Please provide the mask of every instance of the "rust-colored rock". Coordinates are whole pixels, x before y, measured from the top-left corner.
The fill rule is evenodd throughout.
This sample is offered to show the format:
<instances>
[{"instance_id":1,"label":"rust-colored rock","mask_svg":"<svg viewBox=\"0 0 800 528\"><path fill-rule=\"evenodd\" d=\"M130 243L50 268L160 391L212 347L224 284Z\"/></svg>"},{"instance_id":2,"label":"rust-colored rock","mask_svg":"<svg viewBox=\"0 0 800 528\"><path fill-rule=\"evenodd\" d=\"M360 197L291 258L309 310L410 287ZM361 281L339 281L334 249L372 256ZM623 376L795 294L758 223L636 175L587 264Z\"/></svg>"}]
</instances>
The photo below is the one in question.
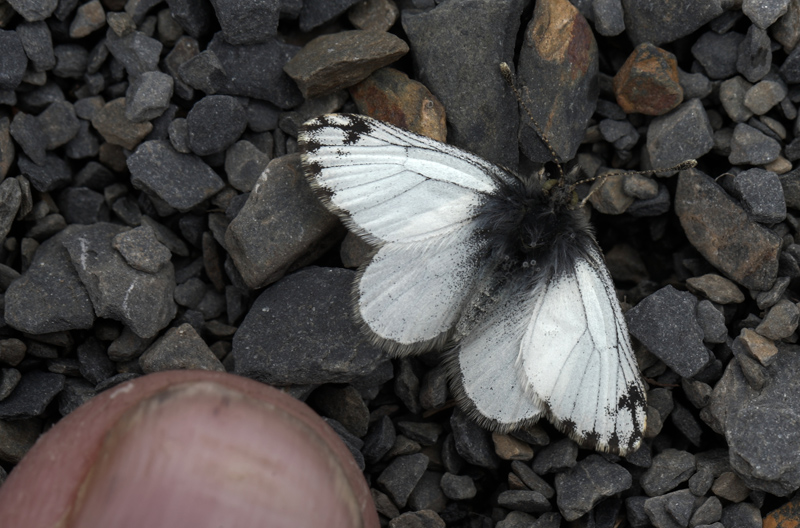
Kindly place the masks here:
<instances>
[{"instance_id":1,"label":"rust-colored rock","mask_svg":"<svg viewBox=\"0 0 800 528\"><path fill-rule=\"evenodd\" d=\"M350 93L360 112L366 115L442 142L446 141L445 109L439 100L422 84L409 78L406 74L392 68L382 68L360 83L350 88Z\"/></svg>"},{"instance_id":2,"label":"rust-colored rock","mask_svg":"<svg viewBox=\"0 0 800 528\"><path fill-rule=\"evenodd\" d=\"M676 59L674 55L649 43L643 43L636 47L613 79L613 86L617 102L626 113L640 113L648 115L663 115L678 106L683 100L683 90L680 86Z\"/></svg>"},{"instance_id":3,"label":"rust-colored rock","mask_svg":"<svg viewBox=\"0 0 800 528\"><path fill-rule=\"evenodd\" d=\"M349 87L368 77L372 72L397 60L409 51L408 45L401 39L389 33L363 30L352 30L317 37L304 46L284 67L284 71L294 80L305 98L316 97Z\"/></svg>"},{"instance_id":4,"label":"rust-colored rock","mask_svg":"<svg viewBox=\"0 0 800 528\"><path fill-rule=\"evenodd\" d=\"M800 494L782 506L766 515L763 520L763 528L798 528L800 525Z\"/></svg>"},{"instance_id":5,"label":"rust-colored rock","mask_svg":"<svg viewBox=\"0 0 800 528\"><path fill-rule=\"evenodd\" d=\"M697 169L691 169L680 172L675 199L675 210L690 243L713 265L730 278L745 287L759 291L766 291L771 288L777 276L781 240L778 235L752 221L744 210L712 179Z\"/></svg>"}]
</instances>

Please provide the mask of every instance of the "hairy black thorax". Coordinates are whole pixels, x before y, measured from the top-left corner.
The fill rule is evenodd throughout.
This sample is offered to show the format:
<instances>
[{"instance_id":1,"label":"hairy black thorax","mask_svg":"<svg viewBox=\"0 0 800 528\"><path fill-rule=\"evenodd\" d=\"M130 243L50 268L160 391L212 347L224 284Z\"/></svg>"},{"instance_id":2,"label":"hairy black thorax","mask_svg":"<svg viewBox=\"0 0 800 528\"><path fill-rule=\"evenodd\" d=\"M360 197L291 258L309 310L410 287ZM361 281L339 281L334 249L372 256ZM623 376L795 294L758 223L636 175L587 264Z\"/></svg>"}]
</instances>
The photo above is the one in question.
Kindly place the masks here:
<instances>
[{"instance_id":1,"label":"hairy black thorax","mask_svg":"<svg viewBox=\"0 0 800 528\"><path fill-rule=\"evenodd\" d=\"M585 250L596 245L591 227L569 186L553 180L542 181L532 178L502 183L498 192L486 201L480 215L487 236L492 237L489 246L492 250L494 258L498 258L510 272L520 268L529 270L538 275L551 275L574 263L575 259L584 255Z\"/></svg>"}]
</instances>

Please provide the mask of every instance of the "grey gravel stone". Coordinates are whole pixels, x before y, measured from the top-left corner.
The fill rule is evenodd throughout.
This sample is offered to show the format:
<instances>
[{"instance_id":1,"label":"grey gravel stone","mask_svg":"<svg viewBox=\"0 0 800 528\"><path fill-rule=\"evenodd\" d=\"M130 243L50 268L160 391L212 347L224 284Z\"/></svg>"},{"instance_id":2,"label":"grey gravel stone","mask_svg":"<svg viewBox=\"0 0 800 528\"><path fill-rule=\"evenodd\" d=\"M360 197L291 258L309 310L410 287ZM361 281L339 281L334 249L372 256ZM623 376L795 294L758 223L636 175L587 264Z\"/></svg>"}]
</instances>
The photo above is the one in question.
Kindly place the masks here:
<instances>
[{"instance_id":1,"label":"grey gravel stone","mask_svg":"<svg viewBox=\"0 0 800 528\"><path fill-rule=\"evenodd\" d=\"M70 141L78 132L80 126L71 103L64 101L58 101L50 104L36 119L36 123L41 130L47 141L45 148L51 150L63 145Z\"/></svg>"},{"instance_id":2,"label":"grey gravel stone","mask_svg":"<svg viewBox=\"0 0 800 528\"><path fill-rule=\"evenodd\" d=\"M780 154L781 148L779 143L774 139L766 135L749 125L744 123L740 123L736 125L731 141L731 153L728 158L729 162L735 165L764 165L776 160Z\"/></svg>"},{"instance_id":3,"label":"grey gravel stone","mask_svg":"<svg viewBox=\"0 0 800 528\"><path fill-rule=\"evenodd\" d=\"M753 24L749 29L744 40L740 43L738 51L739 55L736 64L738 72L742 74L749 81L754 83L760 80L769 72L772 61L771 41L766 31Z\"/></svg>"},{"instance_id":4,"label":"grey gravel stone","mask_svg":"<svg viewBox=\"0 0 800 528\"><path fill-rule=\"evenodd\" d=\"M684 100L690 100L696 98L701 99L709 95L712 91L712 86L710 80L703 73L689 73L684 71L679 68L678 71L679 77L679 81L684 93Z\"/></svg>"},{"instance_id":5,"label":"grey gravel stone","mask_svg":"<svg viewBox=\"0 0 800 528\"><path fill-rule=\"evenodd\" d=\"M689 521L689 528L695 528L700 525L708 525L716 522L720 520L722 512L722 505L720 501L717 497L712 496L706 499L693 513Z\"/></svg>"},{"instance_id":6,"label":"grey gravel stone","mask_svg":"<svg viewBox=\"0 0 800 528\"><path fill-rule=\"evenodd\" d=\"M145 351L139 359L139 363L144 373L157 372L167 370L207 370L224 372L225 368L206 344L189 324L184 324L178 327L170 329L149 348Z\"/></svg>"},{"instance_id":7,"label":"grey gravel stone","mask_svg":"<svg viewBox=\"0 0 800 528\"><path fill-rule=\"evenodd\" d=\"M468 10L457 4L445 3L430 11L412 12L406 9L402 13L402 24L414 53L414 60L420 72L418 80L436 94L448 111L447 119L450 126L448 141L502 166L515 167L518 161L518 151L506 147L517 142L518 105L499 74L497 63L501 60L512 63L515 34L517 35L524 2L513 1L500 3L476 3ZM465 68L458 57L471 56L470 68ZM459 39L452 39L453 31L459 31ZM475 90L463 90L463 86L474 86ZM493 101L493 105L483 105L480 101ZM483 20L482 25L476 25L474 20Z\"/></svg>"},{"instance_id":8,"label":"grey gravel stone","mask_svg":"<svg viewBox=\"0 0 800 528\"><path fill-rule=\"evenodd\" d=\"M532 467L535 473L539 475L544 475L548 473L557 473L565 471L575 466L577 462L578 447L576 443L569 439L562 439L543 448L535 457Z\"/></svg>"},{"instance_id":9,"label":"grey gravel stone","mask_svg":"<svg viewBox=\"0 0 800 528\"><path fill-rule=\"evenodd\" d=\"M76 44L59 44L54 47L54 52L56 64L51 71L55 76L70 79L82 79L87 70L88 64L88 53L84 47Z\"/></svg>"},{"instance_id":10,"label":"grey gravel stone","mask_svg":"<svg viewBox=\"0 0 800 528\"><path fill-rule=\"evenodd\" d=\"M217 33L206 48L215 54L227 74L229 81L218 93L251 97L269 102L283 109L293 108L302 102L302 97L296 85L283 70L283 66L299 51L300 47L284 43L277 39L272 39L260 44L234 46L225 42L221 33Z\"/></svg>"},{"instance_id":11,"label":"grey gravel stone","mask_svg":"<svg viewBox=\"0 0 800 528\"><path fill-rule=\"evenodd\" d=\"M103 195L86 187L71 187L61 192L58 202L59 208L67 223L72 224L90 224L102 221L108 221L108 208L105 203Z\"/></svg>"},{"instance_id":12,"label":"grey gravel stone","mask_svg":"<svg viewBox=\"0 0 800 528\"><path fill-rule=\"evenodd\" d=\"M364 439L364 445L362 452L367 462L373 464L379 461L394 445L396 438L396 432L393 424L391 420L387 415L372 423Z\"/></svg>"},{"instance_id":13,"label":"grey gravel stone","mask_svg":"<svg viewBox=\"0 0 800 528\"><path fill-rule=\"evenodd\" d=\"M488 432L477 425L463 412L456 410L450 418L450 424L452 428L456 451L467 463L486 468L497 468L499 461L494 451L491 440Z\"/></svg>"},{"instance_id":14,"label":"grey gravel stone","mask_svg":"<svg viewBox=\"0 0 800 528\"><path fill-rule=\"evenodd\" d=\"M95 134L90 131L90 122L81 120L79 124L79 128L77 133L74 138L69 141L66 145L65 154L72 159L82 159L96 157L99 153L99 141Z\"/></svg>"},{"instance_id":15,"label":"grey gravel stone","mask_svg":"<svg viewBox=\"0 0 800 528\"><path fill-rule=\"evenodd\" d=\"M652 524L657 528L682 528L687 526L695 498L688 490L681 490L648 499L644 502L644 509ZM677 516L680 520L676 519Z\"/></svg>"},{"instance_id":16,"label":"grey gravel stone","mask_svg":"<svg viewBox=\"0 0 800 528\"><path fill-rule=\"evenodd\" d=\"M58 395L58 407L60 415L65 416L93 398L96 394L95 386L85 380L77 378L71 378L67 377L64 388Z\"/></svg>"},{"instance_id":17,"label":"grey gravel stone","mask_svg":"<svg viewBox=\"0 0 800 528\"><path fill-rule=\"evenodd\" d=\"M10 134L25 153L33 162L44 165L46 153L47 138L39 126L36 117L23 112L18 112L14 117L10 125Z\"/></svg>"},{"instance_id":18,"label":"grey gravel stone","mask_svg":"<svg viewBox=\"0 0 800 528\"><path fill-rule=\"evenodd\" d=\"M689 478L688 485L689 489L695 496L702 497L710 490L714 480L714 476L711 470L707 467L703 466L698 468L696 473Z\"/></svg>"},{"instance_id":19,"label":"grey gravel stone","mask_svg":"<svg viewBox=\"0 0 800 528\"><path fill-rule=\"evenodd\" d=\"M247 126L247 119L244 109L234 97L222 95L209 95L195 103L186 118L189 137L189 145L193 152L203 156L223 151L238 139Z\"/></svg>"},{"instance_id":20,"label":"grey gravel stone","mask_svg":"<svg viewBox=\"0 0 800 528\"><path fill-rule=\"evenodd\" d=\"M181 78L186 84L207 94L215 94L227 84L229 80L223 66L213 51L206 50L191 58L178 67L178 72Z\"/></svg>"},{"instance_id":21,"label":"grey gravel stone","mask_svg":"<svg viewBox=\"0 0 800 528\"><path fill-rule=\"evenodd\" d=\"M440 482L441 487L446 497L455 500L467 500L473 498L477 493L474 481L468 476L459 476L448 472L443 475Z\"/></svg>"},{"instance_id":22,"label":"grey gravel stone","mask_svg":"<svg viewBox=\"0 0 800 528\"><path fill-rule=\"evenodd\" d=\"M557 474L555 480L555 485L558 507L565 520L573 521L592 510L597 503L606 498L628 489L632 483L632 478L630 473L622 467L607 461L598 455L589 455L567 471Z\"/></svg>"},{"instance_id":23,"label":"grey gravel stone","mask_svg":"<svg viewBox=\"0 0 800 528\"><path fill-rule=\"evenodd\" d=\"M263 173L270 161L270 157L258 149L250 142L242 139L227 149L225 156L225 170L228 182L236 189L243 192L250 192L253 188L260 175Z\"/></svg>"},{"instance_id":24,"label":"grey gravel stone","mask_svg":"<svg viewBox=\"0 0 800 528\"><path fill-rule=\"evenodd\" d=\"M120 38L111 28L106 33L106 45L111 55L121 63L132 79L146 72L158 70L158 63L163 46L160 42L139 31L134 31Z\"/></svg>"},{"instance_id":25,"label":"grey gravel stone","mask_svg":"<svg viewBox=\"0 0 800 528\"><path fill-rule=\"evenodd\" d=\"M688 452L671 449L667 449L654 457L652 465L641 477L641 485L647 495L654 497L668 492L689 479L696 470L696 462L694 456Z\"/></svg>"},{"instance_id":26,"label":"grey gravel stone","mask_svg":"<svg viewBox=\"0 0 800 528\"><path fill-rule=\"evenodd\" d=\"M414 370L410 359L406 358L401 358L397 363L397 368L395 373L394 386L395 393L400 399L409 411L414 414L421 414L421 406L419 400L420 381Z\"/></svg>"},{"instance_id":27,"label":"grey gravel stone","mask_svg":"<svg viewBox=\"0 0 800 528\"><path fill-rule=\"evenodd\" d=\"M440 482L442 477L442 473L431 471L426 471L422 476L410 494L407 503L407 507L411 510L419 511L424 510L439 512L443 511L447 505L447 499L440 486Z\"/></svg>"},{"instance_id":28,"label":"grey gravel stone","mask_svg":"<svg viewBox=\"0 0 800 528\"><path fill-rule=\"evenodd\" d=\"M794 333L798 326L800 319L800 310L796 304L788 300L784 299L772 306L763 320L755 329L758 333L772 340L778 340L790 337Z\"/></svg>"},{"instance_id":29,"label":"grey gravel stone","mask_svg":"<svg viewBox=\"0 0 800 528\"><path fill-rule=\"evenodd\" d=\"M324 207L313 193L302 171L298 153L272 160L253 188L244 207L230 223L225 236L225 245L248 286L255 289L268 285L283 276L292 264L302 259L310 262L310 257L329 247L325 243L326 236L338 225L338 219ZM265 230L270 233L270 237L263 237Z\"/></svg>"},{"instance_id":30,"label":"grey gravel stone","mask_svg":"<svg viewBox=\"0 0 800 528\"><path fill-rule=\"evenodd\" d=\"M646 298L625 314L631 334L641 341L648 349L677 373L684 377L691 377L701 370L709 360L708 352L703 343L704 334L695 317L695 312L697 301L691 294L677 291L669 285Z\"/></svg>"},{"instance_id":31,"label":"grey gravel stone","mask_svg":"<svg viewBox=\"0 0 800 528\"><path fill-rule=\"evenodd\" d=\"M0 401L5 400L13 391L17 387L22 376L18 369L11 368L0 369Z\"/></svg>"},{"instance_id":32,"label":"grey gravel stone","mask_svg":"<svg viewBox=\"0 0 800 528\"><path fill-rule=\"evenodd\" d=\"M431 510L423 510L419 511L407 512L391 520L388 525L389 528L445 528L446 524L436 512Z\"/></svg>"},{"instance_id":33,"label":"grey gravel stone","mask_svg":"<svg viewBox=\"0 0 800 528\"><path fill-rule=\"evenodd\" d=\"M726 528L757 528L763 525L760 511L753 503L740 503L730 505L723 508L721 519L722 525Z\"/></svg>"},{"instance_id":34,"label":"grey gravel stone","mask_svg":"<svg viewBox=\"0 0 800 528\"><path fill-rule=\"evenodd\" d=\"M707 343L724 343L727 337L727 328L725 324L725 316L720 310L716 308L712 302L704 299L697 303L696 314L697 322L703 332L703 341Z\"/></svg>"},{"instance_id":35,"label":"grey gravel stone","mask_svg":"<svg viewBox=\"0 0 800 528\"><path fill-rule=\"evenodd\" d=\"M27 348L24 342L15 338L6 339L0 340L0 361L7 365L16 366L24 359Z\"/></svg>"},{"instance_id":36,"label":"grey gravel stone","mask_svg":"<svg viewBox=\"0 0 800 528\"><path fill-rule=\"evenodd\" d=\"M644 503L648 500L648 497L640 496L633 496L625 499L625 504L628 521L632 528L644 528L651 525L650 520L644 508Z\"/></svg>"},{"instance_id":37,"label":"grey gravel stone","mask_svg":"<svg viewBox=\"0 0 800 528\"><path fill-rule=\"evenodd\" d=\"M682 104L667 114L654 118L648 127L646 148L651 160L651 165L656 168L665 168L673 166L689 159L696 159L711 151L714 144L713 131L705 110L699 99L692 99Z\"/></svg>"},{"instance_id":38,"label":"grey gravel stone","mask_svg":"<svg viewBox=\"0 0 800 528\"><path fill-rule=\"evenodd\" d=\"M359 438L366 436L369 422L369 409L358 391L351 384L343 387L335 387L331 385L323 385L310 396L308 403L322 415L334 419L343 425L350 433Z\"/></svg>"},{"instance_id":39,"label":"grey gravel stone","mask_svg":"<svg viewBox=\"0 0 800 528\"><path fill-rule=\"evenodd\" d=\"M650 42L657 46L690 34L723 13L723 9L719 2L664 3L657 0L622 0L625 16L625 25L630 38L635 45L644 42Z\"/></svg>"},{"instance_id":40,"label":"grey gravel stone","mask_svg":"<svg viewBox=\"0 0 800 528\"><path fill-rule=\"evenodd\" d=\"M171 15L186 32L193 37L197 38L208 33L216 23L214 10L210 2L205 2L194 0L168 0L167 2Z\"/></svg>"},{"instance_id":41,"label":"grey gravel stone","mask_svg":"<svg viewBox=\"0 0 800 528\"><path fill-rule=\"evenodd\" d=\"M214 9L226 41L234 45L257 44L277 35L278 22L281 2L274 0L261 0L253 2L240 2L233 0L211 0Z\"/></svg>"},{"instance_id":42,"label":"grey gravel stone","mask_svg":"<svg viewBox=\"0 0 800 528\"><path fill-rule=\"evenodd\" d=\"M408 498L412 491L424 474L429 462L428 457L421 453L419 454L408 455L395 458L381 473L377 478L376 482L386 493L398 507L403 508L406 504Z\"/></svg>"},{"instance_id":43,"label":"grey gravel stone","mask_svg":"<svg viewBox=\"0 0 800 528\"><path fill-rule=\"evenodd\" d=\"M191 149L189 143L188 126L185 118L176 118L169 124L169 137L170 143L177 152L185 154L191 154Z\"/></svg>"},{"instance_id":44,"label":"grey gravel stone","mask_svg":"<svg viewBox=\"0 0 800 528\"><path fill-rule=\"evenodd\" d=\"M17 88L22 81L27 66L28 60L22 43L16 31L0 30L0 89L7 90L13 90Z\"/></svg>"},{"instance_id":45,"label":"grey gravel stone","mask_svg":"<svg viewBox=\"0 0 800 528\"><path fill-rule=\"evenodd\" d=\"M513 510L529 513L542 513L551 510L552 507L548 500L541 494L535 491L521 490L508 490L502 492L498 495L497 500L499 506Z\"/></svg>"},{"instance_id":46,"label":"grey gravel stone","mask_svg":"<svg viewBox=\"0 0 800 528\"><path fill-rule=\"evenodd\" d=\"M16 31L23 48L35 71L41 72L51 70L56 64L56 59L54 53L53 44L50 30L45 21L37 21L35 22L27 22L21 23L16 27Z\"/></svg>"},{"instance_id":47,"label":"grey gravel stone","mask_svg":"<svg viewBox=\"0 0 800 528\"><path fill-rule=\"evenodd\" d=\"M42 415L48 405L64 387L65 376L36 370L32 370L23 376L10 396L0 402L0 420L29 418Z\"/></svg>"},{"instance_id":48,"label":"grey gravel stone","mask_svg":"<svg viewBox=\"0 0 800 528\"><path fill-rule=\"evenodd\" d=\"M52 191L65 186L71 182L72 174L68 165L62 157L51 154L47 154L40 165L21 154L18 159L18 166L23 175L26 176L30 183L37 191L44 192Z\"/></svg>"},{"instance_id":49,"label":"grey gravel stone","mask_svg":"<svg viewBox=\"0 0 800 528\"><path fill-rule=\"evenodd\" d=\"M108 378L116 374L116 369L114 364L108 356L106 351L106 347L100 342L94 338L89 339L77 346L77 356L79 363L81 375L94 386Z\"/></svg>"},{"instance_id":50,"label":"grey gravel stone","mask_svg":"<svg viewBox=\"0 0 800 528\"><path fill-rule=\"evenodd\" d=\"M133 79L126 92L126 105L125 112L126 118L135 123L151 120L163 114L169 106L173 91L174 80L170 75L156 71L148 71Z\"/></svg>"},{"instance_id":51,"label":"grey gravel stone","mask_svg":"<svg viewBox=\"0 0 800 528\"><path fill-rule=\"evenodd\" d=\"M778 175L773 172L757 168L753 168L738 174L734 178L734 189L745 209L755 221L768 224L773 224L783 221L786 216L786 203L783 191Z\"/></svg>"},{"instance_id":52,"label":"grey gravel stone","mask_svg":"<svg viewBox=\"0 0 800 528\"><path fill-rule=\"evenodd\" d=\"M742 11L758 28L766 29L787 12L789 0L777 0L770 2L764 2L756 0L743 0L742 5Z\"/></svg>"},{"instance_id":53,"label":"grey gravel stone","mask_svg":"<svg viewBox=\"0 0 800 528\"><path fill-rule=\"evenodd\" d=\"M105 104L96 114L92 120L93 127L110 143L121 146L129 150L135 149L140 143L153 129L153 125L149 122L135 123L126 118L126 101L125 97L119 97Z\"/></svg>"},{"instance_id":54,"label":"grey gravel stone","mask_svg":"<svg viewBox=\"0 0 800 528\"><path fill-rule=\"evenodd\" d=\"M171 259L171 254L168 248L159 242L156 238L154 230L148 226L143 226L119 234L114 237L112 244L120 253L128 264L135 269L149 273L156 273L164 267Z\"/></svg>"},{"instance_id":55,"label":"grey gravel stone","mask_svg":"<svg viewBox=\"0 0 800 528\"><path fill-rule=\"evenodd\" d=\"M737 74L736 67L739 47L746 36L733 31L722 34L718 34L710 31L704 33L695 43L691 49L693 55L702 66L710 79L726 79Z\"/></svg>"},{"instance_id":56,"label":"grey gravel stone","mask_svg":"<svg viewBox=\"0 0 800 528\"><path fill-rule=\"evenodd\" d=\"M755 114L760 116L769 112L772 108L780 103L787 95L787 88L783 83L772 80L762 80L749 88L745 94L744 105Z\"/></svg>"},{"instance_id":57,"label":"grey gravel stone","mask_svg":"<svg viewBox=\"0 0 800 528\"><path fill-rule=\"evenodd\" d=\"M128 228L105 223L98 223L90 226L83 226L72 232L63 242L69 253L74 267L88 290L96 315L121 321L142 337L152 337L169 323L175 315L176 307L173 299L174 283L174 268L168 264L155 274L144 273L129 266L112 245L114 237Z\"/></svg>"},{"instance_id":58,"label":"grey gravel stone","mask_svg":"<svg viewBox=\"0 0 800 528\"><path fill-rule=\"evenodd\" d=\"M131 172L131 181L134 186L145 191L152 196L156 196L179 211L186 212L217 193L224 187L224 183L215 172L198 157L180 153L174 150L169 142L164 140L153 140L142 143L126 161Z\"/></svg>"},{"instance_id":59,"label":"grey gravel stone","mask_svg":"<svg viewBox=\"0 0 800 528\"><path fill-rule=\"evenodd\" d=\"M274 384L298 384L345 383L375 375L384 380L391 378L391 366L386 355L362 337L357 324L350 314L350 293L355 273L344 269L308 268L292 275L264 291L258 298L239 327L233 340L233 350L237 374Z\"/></svg>"},{"instance_id":60,"label":"grey gravel stone","mask_svg":"<svg viewBox=\"0 0 800 528\"><path fill-rule=\"evenodd\" d=\"M22 277L10 285L5 294L5 320L8 325L21 331L33 334L40 334L65 330L91 328L94 322L95 316L91 301L72 264L68 253L61 242L79 230L78 226L67 229L40 245L31 265ZM32 303L31 298L38 301Z\"/></svg>"}]
</instances>

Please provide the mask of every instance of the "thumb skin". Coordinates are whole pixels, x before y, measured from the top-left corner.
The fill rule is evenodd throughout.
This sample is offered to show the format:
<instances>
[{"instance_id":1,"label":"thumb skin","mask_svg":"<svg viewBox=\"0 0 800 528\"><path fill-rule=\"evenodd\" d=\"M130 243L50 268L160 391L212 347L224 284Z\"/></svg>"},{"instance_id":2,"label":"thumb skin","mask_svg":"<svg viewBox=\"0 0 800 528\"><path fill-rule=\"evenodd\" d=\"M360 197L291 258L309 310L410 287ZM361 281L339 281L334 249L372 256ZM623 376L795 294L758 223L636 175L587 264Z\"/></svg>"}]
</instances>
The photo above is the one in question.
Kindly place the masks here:
<instances>
[{"instance_id":1,"label":"thumb skin","mask_svg":"<svg viewBox=\"0 0 800 528\"><path fill-rule=\"evenodd\" d=\"M144 376L110 389L71 413L40 438L0 488L0 516L5 527L160 527L236 527L240 526L376 528L380 525L367 485L353 458L338 436L308 406L271 387L247 379L223 373L203 371L170 371Z\"/></svg>"}]
</instances>

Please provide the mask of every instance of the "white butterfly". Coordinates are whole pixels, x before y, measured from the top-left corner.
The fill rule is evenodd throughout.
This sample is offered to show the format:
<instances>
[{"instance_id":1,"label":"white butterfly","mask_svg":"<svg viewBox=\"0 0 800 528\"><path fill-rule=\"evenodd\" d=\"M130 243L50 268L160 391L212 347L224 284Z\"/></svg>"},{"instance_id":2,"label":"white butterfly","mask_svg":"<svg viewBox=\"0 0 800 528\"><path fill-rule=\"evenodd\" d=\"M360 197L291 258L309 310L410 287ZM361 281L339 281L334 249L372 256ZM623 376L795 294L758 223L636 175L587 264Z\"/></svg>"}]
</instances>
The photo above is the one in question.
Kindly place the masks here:
<instances>
[{"instance_id":1,"label":"white butterfly","mask_svg":"<svg viewBox=\"0 0 800 528\"><path fill-rule=\"evenodd\" d=\"M298 137L305 173L330 210L341 216L349 229L379 249L360 271L354 289L356 313L371 338L398 357L441 347L450 340L455 344L449 360L451 387L459 403L478 422L491 429L506 432L536 421L543 415L581 444L624 454L637 449L645 427L645 393L613 284L586 218L570 200L572 193L562 185L545 190L537 179L526 180L465 151L360 115L333 114L311 120L303 126Z\"/></svg>"}]
</instances>

